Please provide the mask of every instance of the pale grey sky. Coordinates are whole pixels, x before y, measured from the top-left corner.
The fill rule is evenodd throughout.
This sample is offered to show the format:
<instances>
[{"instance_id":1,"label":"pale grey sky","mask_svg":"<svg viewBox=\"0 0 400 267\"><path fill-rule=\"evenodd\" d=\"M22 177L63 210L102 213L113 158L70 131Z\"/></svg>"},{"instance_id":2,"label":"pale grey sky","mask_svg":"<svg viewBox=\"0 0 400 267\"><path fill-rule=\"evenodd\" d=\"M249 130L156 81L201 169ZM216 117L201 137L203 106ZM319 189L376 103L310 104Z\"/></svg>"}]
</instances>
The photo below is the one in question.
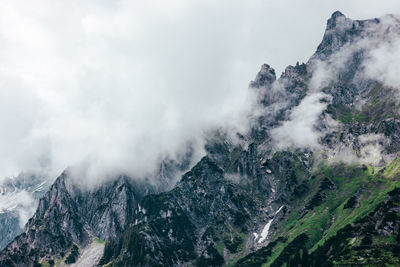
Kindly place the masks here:
<instances>
[{"instance_id":1,"label":"pale grey sky","mask_svg":"<svg viewBox=\"0 0 400 267\"><path fill-rule=\"evenodd\" d=\"M31 1L25 0L1 1L0 25L0 177L46 166L55 174L66 167L84 161L98 162L97 166L113 169L124 169L139 174L148 171L161 156L178 152L186 142L194 139L201 143L203 132L219 125L230 127L245 126L240 116L248 107L247 85L254 78L263 62L275 67L279 75L287 65L305 61L312 55L322 38L327 20L334 11L339 10L352 19L376 18L388 13L400 13L400 1L337 0L319 1L315 0L269 1L254 0L238 1L227 0L217 1L164 0L156 1L61 1L47 0Z\"/></svg>"}]
</instances>

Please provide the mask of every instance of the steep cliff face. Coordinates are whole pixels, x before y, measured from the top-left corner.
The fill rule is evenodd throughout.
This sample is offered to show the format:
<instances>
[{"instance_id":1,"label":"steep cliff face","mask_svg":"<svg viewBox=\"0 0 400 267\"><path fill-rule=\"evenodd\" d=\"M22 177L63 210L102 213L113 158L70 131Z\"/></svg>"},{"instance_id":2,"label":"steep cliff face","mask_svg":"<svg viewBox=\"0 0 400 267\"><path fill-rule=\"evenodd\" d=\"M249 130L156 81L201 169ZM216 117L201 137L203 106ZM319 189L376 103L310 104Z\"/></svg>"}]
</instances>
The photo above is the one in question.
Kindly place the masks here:
<instances>
[{"instance_id":1,"label":"steep cliff face","mask_svg":"<svg viewBox=\"0 0 400 267\"><path fill-rule=\"evenodd\" d=\"M191 262L196 265L207 266L224 264L224 258L230 258L245 253L253 240L246 237L260 231L259 226L268 220L274 209L274 205L268 206L248 191L225 178L223 171L209 158L205 157L189 172L184 175L179 183L172 191L161 195L148 195L140 203L140 207L134 217L134 221L127 230L123 233L121 238L106 245L105 253L102 263L112 261L112 265L164 265L179 265Z\"/></svg>"},{"instance_id":2,"label":"steep cliff face","mask_svg":"<svg viewBox=\"0 0 400 267\"><path fill-rule=\"evenodd\" d=\"M95 244L101 244L102 240L114 239L126 228L134 213L140 200L147 194L168 190L174 183L176 177L190 165L191 150L183 156L181 161L165 160L160 164L160 169L156 172L158 184L153 182L155 178L139 179L134 179L125 175L121 175L89 190L77 182L78 177L68 169L59 176L47 192L40 200L33 216L26 224L22 234L15 238L2 252L0 266L23 266L48 262L63 261L67 263L74 263L79 256L79 251L85 252L84 248L90 249Z\"/></svg>"},{"instance_id":3,"label":"steep cliff face","mask_svg":"<svg viewBox=\"0 0 400 267\"><path fill-rule=\"evenodd\" d=\"M400 37L400 22L393 17L361 21L353 21L336 11L328 21L324 37L316 52L307 63L288 67L278 79L270 66L264 64L249 88L257 92L261 112L253 115L250 133L238 134L234 141L221 130L211 134L205 147L207 153L171 190L163 189L145 181L139 182L122 176L91 191L83 191L68 178L68 172L64 172L41 200L35 214L28 222L23 233L1 252L0 263L4 265L50 264L61 261L67 262L84 254L80 249L88 246L96 237L107 241L99 264L110 266L219 266L226 265L249 266L322 266L327 265L381 262L399 263L397 243L400 229L397 222L400 163L397 157L400 147L399 127L400 123L397 89L366 73L366 64L370 64L371 52L382 42ZM168 165L159 169L167 181L170 175Z\"/></svg>"},{"instance_id":4,"label":"steep cliff face","mask_svg":"<svg viewBox=\"0 0 400 267\"><path fill-rule=\"evenodd\" d=\"M9 253L8 261L22 265L36 261L47 256L56 256L62 258L75 245L85 247L96 237L104 240L115 236L124 229L131 214L136 207L138 201L143 195L143 191L132 185L129 178L122 176L115 181L104 184L94 192L81 192L72 182L66 170L55 182L45 196L41 198L36 212L26 225L23 233L4 249Z\"/></svg>"}]
</instances>

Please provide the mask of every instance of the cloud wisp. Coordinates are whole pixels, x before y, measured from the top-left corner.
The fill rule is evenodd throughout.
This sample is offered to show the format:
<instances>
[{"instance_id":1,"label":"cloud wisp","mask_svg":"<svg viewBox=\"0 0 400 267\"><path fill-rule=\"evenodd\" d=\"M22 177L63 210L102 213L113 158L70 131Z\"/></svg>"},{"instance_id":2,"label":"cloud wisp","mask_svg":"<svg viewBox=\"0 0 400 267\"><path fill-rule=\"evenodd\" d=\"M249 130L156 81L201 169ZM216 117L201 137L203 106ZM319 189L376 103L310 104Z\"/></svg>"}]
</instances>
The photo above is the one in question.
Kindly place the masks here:
<instances>
[{"instance_id":1,"label":"cloud wisp","mask_svg":"<svg viewBox=\"0 0 400 267\"><path fill-rule=\"evenodd\" d=\"M348 101L346 93L339 92L343 86L348 92L357 88L353 102L349 103L351 109L361 110L368 101L368 95L363 95L363 91L372 85L384 87L386 94L391 90L395 97L399 95L400 82L398 74L400 61L398 55L400 51L400 20L398 16L388 15L376 20L371 20L365 23L353 22L364 29L353 40L340 45L340 36L330 39L330 43L334 50L332 54L324 55L315 54L307 64L308 69L311 74L311 78L308 83L307 95L301 100L300 104L292 109L288 120L284 121L281 125L271 130L272 139L278 149L297 148L304 148L316 150L324 150L327 158L331 161L340 161L364 163L379 165L393 157L385 153L383 143L387 147L390 142L385 136L373 134L356 136L349 132L346 142L339 142L335 147L327 148L321 142L323 137L328 133L341 130L344 126L338 121L334 121L325 111L335 94L339 95L337 101ZM327 34L340 34L354 26L350 19L340 16L336 20L334 29L328 29ZM342 78L346 77L349 72L354 76L348 84L340 84ZM335 83L340 85L335 89ZM328 94L332 91L332 95Z\"/></svg>"}]
</instances>

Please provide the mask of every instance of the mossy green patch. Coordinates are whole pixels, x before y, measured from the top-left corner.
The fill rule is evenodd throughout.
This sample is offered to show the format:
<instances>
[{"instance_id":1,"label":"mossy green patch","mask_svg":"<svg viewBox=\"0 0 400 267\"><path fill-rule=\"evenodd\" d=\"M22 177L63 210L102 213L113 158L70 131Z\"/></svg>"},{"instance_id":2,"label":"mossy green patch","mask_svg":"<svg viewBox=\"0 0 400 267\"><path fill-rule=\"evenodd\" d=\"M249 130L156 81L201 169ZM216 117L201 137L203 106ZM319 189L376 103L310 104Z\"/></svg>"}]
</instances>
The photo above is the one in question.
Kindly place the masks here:
<instances>
[{"instance_id":1,"label":"mossy green patch","mask_svg":"<svg viewBox=\"0 0 400 267\"><path fill-rule=\"evenodd\" d=\"M96 237L94 240L95 243L101 244L105 244L105 241L102 240Z\"/></svg>"},{"instance_id":2,"label":"mossy green patch","mask_svg":"<svg viewBox=\"0 0 400 267\"><path fill-rule=\"evenodd\" d=\"M345 124L356 123L354 122L365 123L378 122L384 119L391 118L399 118L397 111L399 107L399 105L395 99L392 96L390 89L384 88L380 85L375 85L369 90L369 94L366 96L369 100L366 104L362 105L361 109L359 110L342 105L338 104L330 107L330 111L334 114L334 117L340 121Z\"/></svg>"}]
</instances>

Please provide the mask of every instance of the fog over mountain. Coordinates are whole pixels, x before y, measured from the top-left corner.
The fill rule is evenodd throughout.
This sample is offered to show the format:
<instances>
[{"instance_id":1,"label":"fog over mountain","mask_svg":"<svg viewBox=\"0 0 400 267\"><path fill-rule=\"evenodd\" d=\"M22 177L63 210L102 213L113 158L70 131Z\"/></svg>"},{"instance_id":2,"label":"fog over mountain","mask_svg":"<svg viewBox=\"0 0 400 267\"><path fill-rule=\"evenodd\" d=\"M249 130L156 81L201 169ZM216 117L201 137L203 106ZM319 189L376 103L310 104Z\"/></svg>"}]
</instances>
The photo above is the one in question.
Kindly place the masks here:
<instances>
[{"instance_id":1,"label":"fog over mountain","mask_svg":"<svg viewBox=\"0 0 400 267\"><path fill-rule=\"evenodd\" d=\"M26 1L6 3L0 11L0 122L3 126L0 137L0 266L307 266L400 265L400 68L400 5L393 1L377 4L371 1L327 1L322 4L315 1L258 1L236 2L189 1L151 2L114 1L62 2L45 0L33 3Z\"/></svg>"},{"instance_id":2,"label":"fog over mountain","mask_svg":"<svg viewBox=\"0 0 400 267\"><path fill-rule=\"evenodd\" d=\"M250 1L246 2L216 1L152 1L144 3L133 1L69 1L65 3L43 0L38 2L22 1L3 3L0 13L0 125L0 177L15 176L23 171L47 172L52 179L68 166L84 165L88 176L96 180L101 176L123 172L139 177L150 173L164 157L175 158L185 152L188 146L195 147L197 159L201 156L205 133L216 128L224 128L242 132L247 130L247 113L252 107L254 98L246 88L262 63L268 62L280 72L284 67L297 61L307 61L324 30L324 21L335 9L340 9L349 16L358 18L378 16L388 13L400 13L400 8L396 1L386 1L384 6L372 1L327 1L322 4L313 1L297 2ZM370 58L378 65L385 65L380 54L392 54L398 46L396 42L380 48ZM399 79L389 71L382 71L382 79L390 85ZM318 97L314 95L308 101L312 104ZM390 57L391 63L396 64L396 57ZM368 73L377 73L367 68ZM304 136L313 137L306 132ZM293 140L300 143L305 140Z\"/></svg>"}]
</instances>

